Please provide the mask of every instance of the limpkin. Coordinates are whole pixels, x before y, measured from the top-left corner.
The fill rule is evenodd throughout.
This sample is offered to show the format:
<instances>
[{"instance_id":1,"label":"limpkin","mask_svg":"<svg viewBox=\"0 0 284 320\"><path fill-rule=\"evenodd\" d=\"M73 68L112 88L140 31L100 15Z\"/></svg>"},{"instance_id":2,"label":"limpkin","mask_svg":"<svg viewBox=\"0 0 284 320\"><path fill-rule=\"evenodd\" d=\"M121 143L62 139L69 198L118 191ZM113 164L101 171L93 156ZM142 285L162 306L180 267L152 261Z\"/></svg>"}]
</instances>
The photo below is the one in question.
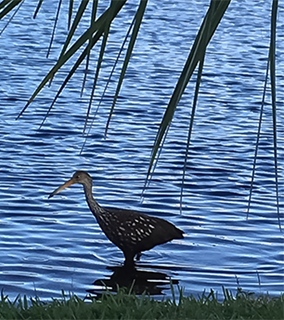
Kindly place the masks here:
<instances>
[{"instance_id":1,"label":"limpkin","mask_svg":"<svg viewBox=\"0 0 284 320\"><path fill-rule=\"evenodd\" d=\"M84 189L85 196L89 207L96 219L102 230L111 242L121 249L125 257L124 265L133 265L135 255L140 256L141 252L152 249L153 247L170 241L174 239L182 239L184 232L176 227L174 225L163 219L146 215L139 212L125 209L111 208L104 208L100 206L94 198L92 192L92 178L86 171L76 171L71 179L62 185L49 195L50 198L73 184L82 184Z\"/></svg>"}]
</instances>

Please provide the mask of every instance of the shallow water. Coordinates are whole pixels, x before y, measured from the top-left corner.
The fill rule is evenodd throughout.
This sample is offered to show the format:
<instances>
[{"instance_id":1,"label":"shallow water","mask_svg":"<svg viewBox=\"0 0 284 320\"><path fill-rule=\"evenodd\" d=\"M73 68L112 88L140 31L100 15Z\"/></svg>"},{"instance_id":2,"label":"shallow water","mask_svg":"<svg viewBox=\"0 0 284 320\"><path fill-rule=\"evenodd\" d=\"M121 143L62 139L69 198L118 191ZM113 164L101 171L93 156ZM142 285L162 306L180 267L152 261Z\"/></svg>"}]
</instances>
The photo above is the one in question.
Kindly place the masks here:
<instances>
[{"instance_id":1,"label":"shallow water","mask_svg":"<svg viewBox=\"0 0 284 320\"><path fill-rule=\"evenodd\" d=\"M239 286L248 291L276 294L283 291L283 235L279 230L276 212L271 105L265 106L252 207L248 220L246 211L269 41L270 3L253 4L253 11L245 1L232 3L208 49L187 166L182 215L179 210L180 187L194 83L190 84L179 105L153 179L141 204L140 199L148 166L152 144L160 121L206 9L203 2L196 1L190 6L184 1L162 4L154 0L149 3L141 31L111 123L107 138L104 140L104 130L115 86L111 85L95 119L83 153L79 155L84 139L82 132L95 63L94 57L84 97L80 98L80 88L84 67L80 69L61 96L41 130L37 130L53 98L67 67L55 78L51 88L46 88L20 119L14 120L40 81L55 61L65 36L66 6L62 14L50 59L45 58L53 24L48 11L55 12L55 5L43 6L36 20L32 20L33 4L23 3L22 11L0 37L0 93L1 176L0 187L0 287L12 298L19 293L46 298L60 296L61 290L70 291L84 297L88 290L100 289L93 282L103 278L106 282L123 260L123 254L106 239L88 209L80 186L73 186L48 201L48 194L69 178L76 169L88 170L94 179L94 194L101 205L136 209L169 220L186 232L185 239L159 246L143 254L139 263L139 270L163 277L164 284L157 285L165 295L170 295L169 279L177 280L186 293L200 294L204 289L222 291L222 286L234 290ZM279 167L280 195L283 195L283 159L284 153L283 106L283 35L279 30L277 48L277 79ZM93 108L95 110L122 37L127 32L121 27L110 38L108 55L103 68ZM133 7L128 5L126 14L115 24L128 25ZM278 14L278 29L283 30L283 5Z\"/></svg>"}]
</instances>

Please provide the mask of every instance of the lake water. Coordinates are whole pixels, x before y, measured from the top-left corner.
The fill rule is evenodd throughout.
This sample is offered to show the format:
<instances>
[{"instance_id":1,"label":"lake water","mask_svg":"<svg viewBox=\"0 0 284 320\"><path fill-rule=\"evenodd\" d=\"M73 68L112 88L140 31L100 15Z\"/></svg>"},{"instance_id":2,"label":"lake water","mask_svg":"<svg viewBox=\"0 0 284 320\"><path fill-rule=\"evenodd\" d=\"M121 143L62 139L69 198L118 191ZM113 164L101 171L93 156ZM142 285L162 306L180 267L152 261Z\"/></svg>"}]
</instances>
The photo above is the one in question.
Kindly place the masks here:
<instances>
[{"instance_id":1,"label":"lake water","mask_svg":"<svg viewBox=\"0 0 284 320\"><path fill-rule=\"evenodd\" d=\"M152 276L156 292L170 296L169 279L179 283L186 294L201 294L204 289L208 292L211 288L220 293L223 286L234 291L238 286L249 292L278 294L284 290L283 235L279 230L276 207L274 175L272 122L269 91L265 105L252 206L248 219L246 212L268 50L270 30L270 2L232 2L208 48L187 165L182 215L179 210L180 189L190 112L193 98L194 82L190 83L178 107L154 177L141 202L141 195L149 162L151 149L158 126L206 10L208 1L169 1L162 3L156 0L149 3L135 48L107 135L104 140L104 130L116 84L112 82L95 119L82 155L80 151L85 139L82 132L99 49L94 52L84 94L81 99L80 93L84 70L83 65L61 95L42 129L38 128L71 63L61 70L50 88L45 88L20 119L15 119L41 80L54 63L65 38L68 5L64 3L49 60L45 58L51 34L57 1L44 2L36 20L31 17L37 2L25 2L13 21L0 37L0 133L1 137L0 226L0 288L13 299L18 293L44 298L59 297L62 290L84 297L88 290L94 293L99 291L98 279L107 283L124 260L122 252L108 241L87 207L81 186L73 186L48 201L48 194L68 179L78 169L86 170L94 177L94 194L101 205L135 209L171 221L186 233L185 239L159 246L143 254L139 263L139 272ZM284 44L283 26L284 6L280 1L278 16L277 52L277 77L279 178L283 223L284 89ZM112 32L93 105L94 114L122 39L131 20L135 7L133 3L127 5L114 25L118 27ZM4 19L0 24L1 29L6 24Z\"/></svg>"}]
</instances>

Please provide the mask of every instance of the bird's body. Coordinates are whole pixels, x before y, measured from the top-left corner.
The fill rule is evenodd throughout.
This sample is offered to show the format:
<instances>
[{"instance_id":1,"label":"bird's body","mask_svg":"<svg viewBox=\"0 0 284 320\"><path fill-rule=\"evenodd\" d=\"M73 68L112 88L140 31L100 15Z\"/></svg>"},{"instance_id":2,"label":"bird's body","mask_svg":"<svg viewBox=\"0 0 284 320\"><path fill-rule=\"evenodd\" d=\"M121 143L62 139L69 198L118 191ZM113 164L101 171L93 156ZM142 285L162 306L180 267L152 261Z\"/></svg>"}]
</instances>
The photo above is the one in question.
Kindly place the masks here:
<instances>
[{"instance_id":1,"label":"bird's body","mask_svg":"<svg viewBox=\"0 0 284 320\"><path fill-rule=\"evenodd\" d=\"M140 254L142 251L149 250L157 245L165 243L174 239L183 239L183 232L167 221L159 218L146 215L139 212L125 209L109 208L104 208L99 205L92 195L92 179L88 173L83 171L77 171L70 180L54 191L49 197L53 196L72 184L79 183L83 185L87 203L101 228L111 242L112 242L123 251L125 258L125 265L129 265L133 264L135 255Z\"/></svg>"}]
</instances>

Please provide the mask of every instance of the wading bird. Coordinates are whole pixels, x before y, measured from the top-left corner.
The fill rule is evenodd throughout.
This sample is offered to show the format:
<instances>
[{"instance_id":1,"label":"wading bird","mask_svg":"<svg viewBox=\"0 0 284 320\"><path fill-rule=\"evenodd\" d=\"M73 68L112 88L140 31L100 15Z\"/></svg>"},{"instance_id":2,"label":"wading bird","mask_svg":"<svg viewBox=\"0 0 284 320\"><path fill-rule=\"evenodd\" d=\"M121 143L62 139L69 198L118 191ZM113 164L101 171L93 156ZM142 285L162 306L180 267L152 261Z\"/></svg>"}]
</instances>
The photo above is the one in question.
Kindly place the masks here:
<instances>
[{"instance_id":1,"label":"wading bird","mask_svg":"<svg viewBox=\"0 0 284 320\"><path fill-rule=\"evenodd\" d=\"M174 239L182 239L184 232L165 220L143 214L137 211L114 208L104 208L100 206L94 198L92 192L92 178L86 171L77 171L70 180L69 180L49 195L49 198L57 194L66 188L74 184L82 184L84 189L85 196L89 207L96 219L102 230L111 242L121 249L125 257L124 265L134 265L134 258L137 254L139 257L142 251L149 250L156 246L170 241Z\"/></svg>"}]
</instances>

